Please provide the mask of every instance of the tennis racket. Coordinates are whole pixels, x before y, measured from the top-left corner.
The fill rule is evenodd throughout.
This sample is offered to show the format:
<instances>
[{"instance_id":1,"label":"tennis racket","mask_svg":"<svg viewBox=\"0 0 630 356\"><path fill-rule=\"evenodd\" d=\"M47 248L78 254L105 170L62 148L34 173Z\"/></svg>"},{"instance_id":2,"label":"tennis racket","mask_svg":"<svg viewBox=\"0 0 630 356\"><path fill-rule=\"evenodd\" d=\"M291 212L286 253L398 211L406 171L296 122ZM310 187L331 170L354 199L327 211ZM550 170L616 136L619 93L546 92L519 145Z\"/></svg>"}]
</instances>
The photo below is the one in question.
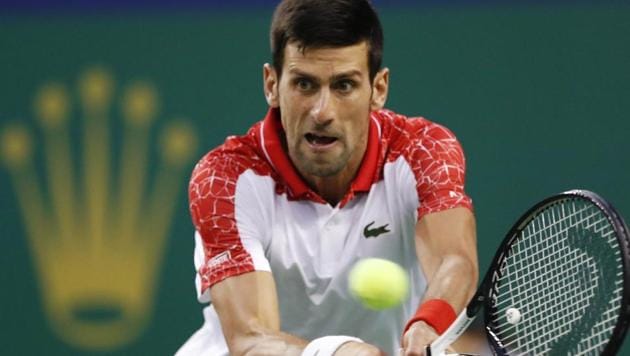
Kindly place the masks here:
<instances>
[{"instance_id":1,"label":"tennis racket","mask_svg":"<svg viewBox=\"0 0 630 356\"><path fill-rule=\"evenodd\" d=\"M448 329L426 349L427 356L443 355L446 348L462 334L483 306L485 329L491 348L496 355L614 355L623 342L630 318L630 243L627 226L611 205L595 193L584 190L572 190L545 199L528 210L514 225L501 244L477 292L465 309Z\"/></svg>"}]
</instances>

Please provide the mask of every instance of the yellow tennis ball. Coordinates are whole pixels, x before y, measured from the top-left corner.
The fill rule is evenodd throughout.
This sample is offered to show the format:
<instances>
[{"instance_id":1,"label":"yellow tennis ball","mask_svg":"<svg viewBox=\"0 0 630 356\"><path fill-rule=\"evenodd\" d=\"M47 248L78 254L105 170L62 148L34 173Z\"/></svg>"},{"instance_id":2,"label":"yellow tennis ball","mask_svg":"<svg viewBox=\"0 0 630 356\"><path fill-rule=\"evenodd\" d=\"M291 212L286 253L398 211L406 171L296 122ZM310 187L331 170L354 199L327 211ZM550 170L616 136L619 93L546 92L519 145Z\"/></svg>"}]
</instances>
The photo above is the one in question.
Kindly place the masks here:
<instances>
[{"instance_id":1,"label":"yellow tennis ball","mask_svg":"<svg viewBox=\"0 0 630 356\"><path fill-rule=\"evenodd\" d=\"M367 308L375 310L387 309L398 305L406 299L408 294L409 284L408 276L406 272L402 267L395 263L385 259L375 258L367 258L356 263L351 270L349 276L349 287L352 294Z\"/></svg>"}]
</instances>

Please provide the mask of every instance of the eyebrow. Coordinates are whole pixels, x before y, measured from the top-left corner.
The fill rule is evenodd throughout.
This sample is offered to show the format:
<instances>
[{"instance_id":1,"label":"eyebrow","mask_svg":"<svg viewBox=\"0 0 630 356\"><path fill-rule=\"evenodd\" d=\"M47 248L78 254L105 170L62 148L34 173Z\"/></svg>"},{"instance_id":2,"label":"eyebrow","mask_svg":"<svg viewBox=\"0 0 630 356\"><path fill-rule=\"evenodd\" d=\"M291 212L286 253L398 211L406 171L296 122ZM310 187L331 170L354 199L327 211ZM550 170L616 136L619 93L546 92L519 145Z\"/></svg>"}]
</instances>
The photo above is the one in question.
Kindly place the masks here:
<instances>
[{"instance_id":1,"label":"eyebrow","mask_svg":"<svg viewBox=\"0 0 630 356\"><path fill-rule=\"evenodd\" d=\"M354 69L356 70L351 70L333 75L332 78L333 81L348 78L355 76L356 76L360 77L362 73L361 72L361 71ZM293 75L307 78L312 79L316 79L316 77L315 76L297 69L291 68L290 70L289 68L289 73Z\"/></svg>"}]
</instances>

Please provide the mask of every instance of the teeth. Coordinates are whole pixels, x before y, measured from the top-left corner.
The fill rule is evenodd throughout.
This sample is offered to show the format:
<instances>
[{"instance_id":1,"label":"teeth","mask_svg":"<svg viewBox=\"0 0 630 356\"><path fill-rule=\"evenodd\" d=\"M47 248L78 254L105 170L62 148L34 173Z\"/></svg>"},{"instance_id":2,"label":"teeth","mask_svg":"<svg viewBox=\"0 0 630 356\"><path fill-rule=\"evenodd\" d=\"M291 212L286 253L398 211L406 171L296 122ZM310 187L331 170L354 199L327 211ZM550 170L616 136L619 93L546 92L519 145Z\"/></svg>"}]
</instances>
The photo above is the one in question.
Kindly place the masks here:
<instances>
[{"instance_id":1,"label":"teeth","mask_svg":"<svg viewBox=\"0 0 630 356\"><path fill-rule=\"evenodd\" d=\"M310 133L305 135L305 137L309 143L315 144L318 145L324 145L332 143L337 139L333 137L324 136L320 136L312 134L310 134Z\"/></svg>"}]
</instances>

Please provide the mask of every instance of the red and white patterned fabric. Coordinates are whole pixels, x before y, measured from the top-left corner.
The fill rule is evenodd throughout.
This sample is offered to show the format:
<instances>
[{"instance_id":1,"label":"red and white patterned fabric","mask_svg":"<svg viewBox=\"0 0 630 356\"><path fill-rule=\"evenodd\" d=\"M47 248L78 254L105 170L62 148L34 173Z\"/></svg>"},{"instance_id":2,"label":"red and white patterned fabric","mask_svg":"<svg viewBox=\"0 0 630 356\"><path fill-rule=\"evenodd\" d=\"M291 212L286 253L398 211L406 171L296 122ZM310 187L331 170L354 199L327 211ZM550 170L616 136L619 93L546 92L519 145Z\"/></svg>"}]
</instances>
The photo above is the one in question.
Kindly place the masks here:
<instances>
[{"instance_id":1,"label":"red and white patterned fabric","mask_svg":"<svg viewBox=\"0 0 630 356\"><path fill-rule=\"evenodd\" d=\"M195 264L198 272L196 279L199 301L210 302L208 288L226 278L255 270L272 272L277 285L283 331L308 339L334 334L353 335L393 353L397 351L400 333L406 320L414 311L426 287L426 280L417 260L415 249L415 225L423 215L457 207L473 208L471 200L464 191L465 163L462 148L453 134L445 127L422 118L408 118L385 109L371 113L367 149L358 173L346 195L337 206L330 206L303 182L280 144L283 133L277 110L271 109L263 121L257 123L244 136L228 138L225 143L204 156L194 170L189 187L190 209L196 232ZM401 307L379 312L367 311L348 294L346 275L355 262L366 257L386 258L402 265L411 275L410 296ZM211 305L204 310L205 324L178 353L183 355L201 351L197 346L213 350L214 354L227 352L216 313ZM384 226L376 237L367 231Z\"/></svg>"}]
</instances>

